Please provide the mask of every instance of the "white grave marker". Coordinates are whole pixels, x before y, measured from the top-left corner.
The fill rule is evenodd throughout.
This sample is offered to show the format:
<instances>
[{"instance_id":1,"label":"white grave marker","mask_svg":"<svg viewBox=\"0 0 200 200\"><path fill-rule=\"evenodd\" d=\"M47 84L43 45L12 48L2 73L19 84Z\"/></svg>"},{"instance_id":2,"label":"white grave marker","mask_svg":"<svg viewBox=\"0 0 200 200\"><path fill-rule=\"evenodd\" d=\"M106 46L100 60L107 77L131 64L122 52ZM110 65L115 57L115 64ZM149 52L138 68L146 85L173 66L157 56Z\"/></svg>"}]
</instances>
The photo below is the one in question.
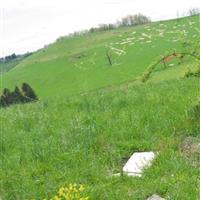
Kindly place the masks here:
<instances>
[{"instance_id":1,"label":"white grave marker","mask_svg":"<svg viewBox=\"0 0 200 200\"><path fill-rule=\"evenodd\" d=\"M146 200L164 200L166 199L162 198L159 196L155 194L153 195Z\"/></svg>"},{"instance_id":2,"label":"white grave marker","mask_svg":"<svg viewBox=\"0 0 200 200\"><path fill-rule=\"evenodd\" d=\"M153 152L141 152L137 153L134 153L130 158L123 168L123 172L127 173L128 176L141 176L144 169L145 168L150 166L152 161L153 161L156 156L157 155Z\"/></svg>"}]
</instances>

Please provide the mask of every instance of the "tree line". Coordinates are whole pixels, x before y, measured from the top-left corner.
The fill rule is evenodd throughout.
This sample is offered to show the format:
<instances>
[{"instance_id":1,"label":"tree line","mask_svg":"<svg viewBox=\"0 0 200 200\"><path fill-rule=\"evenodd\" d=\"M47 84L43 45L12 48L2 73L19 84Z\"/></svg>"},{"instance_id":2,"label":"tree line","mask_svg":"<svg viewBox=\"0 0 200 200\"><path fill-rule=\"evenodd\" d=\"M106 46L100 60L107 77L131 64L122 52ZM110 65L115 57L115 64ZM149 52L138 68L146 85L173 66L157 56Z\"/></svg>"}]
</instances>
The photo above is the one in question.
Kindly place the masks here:
<instances>
[{"instance_id":1,"label":"tree line","mask_svg":"<svg viewBox=\"0 0 200 200\"><path fill-rule=\"evenodd\" d=\"M21 90L20 88L16 86L14 90L15 91L11 91L7 88L4 89L3 92L0 97L0 107L5 107L9 106L13 104L22 103L26 103L36 101L38 100L38 98L35 92L29 84L25 83L23 83L21 87Z\"/></svg>"},{"instance_id":2,"label":"tree line","mask_svg":"<svg viewBox=\"0 0 200 200\"><path fill-rule=\"evenodd\" d=\"M59 37L56 41L59 41L67 37L71 37L78 36L87 35L85 34L91 33L103 31L115 29L120 27L135 26L150 23L151 21L152 20L148 17L144 15L139 13L139 14L132 15L128 15L122 18L114 23L104 24L99 24L99 26L97 27L93 27L88 30L85 30L77 31L68 35L69 36L63 36Z\"/></svg>"},{"instance_id":3,"label":"tree line","mask_svg":"<svg viewBox=\"0 0 200 200\"><path fill-rule=\"evenodd\" d=\"M90 29L89 32L94 32L101 31L110 30L120 27L125 27L134 26L150 23L151 21L152 20L148 17L144 15L139 13L139 14L132 15L128 15L122 18L115 23L111 24L100 24L99 27L93 28Z\"/></svg>"},{"instance_id":4,"label":"tree line","mask_svg":"<svg viewBox=\"0 0 200 200\"><path fill-rule=\"evenodd\" d=\"M12 61L18 59L25 58L33 54L31 53L33 52L28 52L26 53L21 55L17 55L14 53L10 55L0 58L0 63L4 63Z\"/></svg>"},{"instance_id":5,"label":"tree line","mask_svg":"<svg viewBox=\"0 0 200 200\"><path fill-rule=\"evenodd\" d=\"M148 17L140 13L133 15L128 15L122 18L114 23L105 24L103 23L96 27L93 27L88 30L82 30L73 32L66 36L62 36L57 39L56 41L59 41L66 38L66 37L70 37L86 35L86 34L91 33L103 31L115 29L119 27L135 26L150 23L151 21L152 20ZM189 9L186 15L193 16L194 16L200 13L200 9L198 8L193 8ZM178 18L180 17L178 16L177 16Z\"/></svg>"},{"instance_id":6,"label":"tree line","mask_svg":"<svg viewBox=\"0 0 200 200\"><path fill-rule=\"evenodd\" d=\"M4 56L6 57L1 57L0 60L0 73L4 73L10 70L20 63L21 61L31 55L32 55L32 53L28 53L30 52L26 53L22 55L17 55L14 53L10 55Z\"/></svg>"},{"instance_id":7,"label":"tree line","mask_svg":"<svg viewBox=\"0 0 200 200\"><path fill-rule=\"evenodd\" d=\"M198 8L191 8L191 10L190 8L188 12L189 16L194 16L200 14L200 9Z\"/></svg>"}]
</instances>

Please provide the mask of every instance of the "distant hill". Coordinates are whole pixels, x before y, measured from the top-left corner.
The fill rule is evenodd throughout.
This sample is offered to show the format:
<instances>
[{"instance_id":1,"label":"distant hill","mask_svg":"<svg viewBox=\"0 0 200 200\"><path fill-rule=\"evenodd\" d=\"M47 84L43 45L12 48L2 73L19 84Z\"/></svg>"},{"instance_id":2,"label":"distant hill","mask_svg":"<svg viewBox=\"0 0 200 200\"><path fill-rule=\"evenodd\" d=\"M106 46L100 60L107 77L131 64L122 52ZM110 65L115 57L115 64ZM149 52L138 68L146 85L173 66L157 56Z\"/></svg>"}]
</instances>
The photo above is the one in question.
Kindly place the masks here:
<instances>
[{"instance_id":1,"label":"distant hill","mask_svg":"<svg viewBox=\"0 0 200 200\"><path fill-rule=\"evenodd\" d=\"M24 82L28 82L35 90L39 98L37 102L32 103L11 105L5 108L0 108L1 143L0 148L1 163L0 178L1 182L0 199L5 200L44 199L59 199L64 190L67 194L63 199L89 199L80 197L76 192L84 189L84 194L92 200L143 200L155 194L165 199L188 200L197 200L200 196L200 184L199 179L200 165L200 74L199 55L200 51L199 28L199 15L176 20L152 23L148 25L97 32L81 36L64 38L35 53L22 61L12 69L2 75L1 86L11 88ZM122 173L122 168L133 153L154 151L158 155L150 167L144 170L142 177L129 177ZM71 183L76 186L85 185L78 190L74 190ZM68 184L70 189L64 189Z\"/></svg>"},{"instance_id":2,"label":"distant hill","mask_svg":"<svg viewBox=\"0 0 200 200\"><path fill-rule=\"evenodd\" d=\"M31 84L41 97L58 96L68 96L89 91L108 86L119 85L125 82L134 80L141 76L151 63L156 59L161 57L166 52L174 49L178 51L183 50L183 44L188 40L196 41L200 35L199 24L199 15L179 19L152 23L134 27L121 27L117 29L91 33L81 36L65 37L52 44L51 44L18 63L18 61L13 61L16 67L3 75L3 88L8 87L12 89L15 85L19 85L23 82L27 82ZM167 64L169 68L165 72L161 70L162 76L166 78L181 77L189 65L193 65L191 60L185 59L179 66L177 62ZM110 63L108 57L110 57L112 63ZM159 68L162 68L162 64Z\"/></svg>"},{"instance_id":3,"label":"distant hill","mask_svg":"<svg viewBox=\"0 0 200 200\"><path fill-rule=\"evenodd\" d=\"M4 73L7 72L13 68L21 62L26 58L31 55L33 54L31 53L25 53L27 54L20 55L12 54L12 55L0 58L0 73Z\"/></svg>"}]
</instances>

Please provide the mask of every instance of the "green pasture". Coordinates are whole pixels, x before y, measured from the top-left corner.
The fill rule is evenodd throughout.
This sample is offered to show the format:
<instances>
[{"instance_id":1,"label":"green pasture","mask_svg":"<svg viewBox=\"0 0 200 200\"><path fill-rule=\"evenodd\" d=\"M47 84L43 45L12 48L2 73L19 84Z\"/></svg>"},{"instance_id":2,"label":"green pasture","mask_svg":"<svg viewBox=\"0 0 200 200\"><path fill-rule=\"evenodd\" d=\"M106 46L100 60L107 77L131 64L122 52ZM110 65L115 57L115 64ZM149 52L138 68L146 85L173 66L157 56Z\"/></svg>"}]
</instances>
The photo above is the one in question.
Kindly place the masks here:
<instances>
[{"instance_id":1,"label":"green pasture","mask_svg":"<svg viewBox=\"0 0 200 200\"><path fill-rule=\"evenodd\" d=\"M47 47L40 50L26 59L2 77L2 88L7 87L12 88L16 85L21 85L22 82L27 82L31 84L41 98L56 96L69 96L108 86L114 85L133 80L141 76L147 67L151 64L153 60L160 58L166 51L183 50L183 43L188 40L197 40L200 34L199 23L199 15L196 16L163 22L158 22L142 26L123 28L103 32L91 33L83 36L69 37L62 39L55 43L51 44ZM112 66L109 63L106 56L106 52L111 56Z\"/></svg>"},{"instance_id":2,"label":"green pasture","mask_svg":"<svg viewBox=\"0 0 200 200\"><path fill-rule=\"evenodd\" d=\"M184 42L191 41L198 41L200 33L199 24L199 15L196 16L161 22L157 22L146 25L93 33L82 36L64 38L35 53L1 76L1 89L7 87L11 89L16 85L20 86L24 82L29 83L35 90L40 100L33 103L19 104L0 109L0 200L35 200L50 199L63 186L73 183L84 185L90 200L144 200L155 193L168 200L198 200L200 196L200 113L200 98L200 82L199 77L184 77L187 70L197 70L200 63L190 57L186 57L182 60L174 59L165 66L160 61L147 81L142 83L140 79L151 63L165 55L167 51L185 51ZM111 176L116 173L120 173L124 164L133 152L153 151L159 153L149 169L145 169L142 177L128 177L124 175L117 177ZM110 54L112 61L112 66L107 62L106 53Z\"/></svg>"}]
</instances>

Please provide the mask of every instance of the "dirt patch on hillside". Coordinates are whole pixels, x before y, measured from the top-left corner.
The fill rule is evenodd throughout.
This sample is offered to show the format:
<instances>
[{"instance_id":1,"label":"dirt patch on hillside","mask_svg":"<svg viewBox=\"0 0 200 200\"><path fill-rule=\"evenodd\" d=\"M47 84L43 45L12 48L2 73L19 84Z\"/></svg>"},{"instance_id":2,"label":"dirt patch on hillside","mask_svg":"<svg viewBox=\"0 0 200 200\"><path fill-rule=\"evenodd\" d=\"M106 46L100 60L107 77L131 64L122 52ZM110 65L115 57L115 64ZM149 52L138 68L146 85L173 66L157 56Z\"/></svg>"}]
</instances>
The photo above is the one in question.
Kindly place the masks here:
<instances>
[{"instance_id":1,"label":"dirt patch on hillside","mask_svg":"<svg viewBox=\"0 0 200 200\"><path fill-rule=\"evenodd\" d=\"M186 137L183 141L180 147L181 151L188 159L194 167L200 168L200 138L194 137Z\"/></svg>"}]
</instances>

